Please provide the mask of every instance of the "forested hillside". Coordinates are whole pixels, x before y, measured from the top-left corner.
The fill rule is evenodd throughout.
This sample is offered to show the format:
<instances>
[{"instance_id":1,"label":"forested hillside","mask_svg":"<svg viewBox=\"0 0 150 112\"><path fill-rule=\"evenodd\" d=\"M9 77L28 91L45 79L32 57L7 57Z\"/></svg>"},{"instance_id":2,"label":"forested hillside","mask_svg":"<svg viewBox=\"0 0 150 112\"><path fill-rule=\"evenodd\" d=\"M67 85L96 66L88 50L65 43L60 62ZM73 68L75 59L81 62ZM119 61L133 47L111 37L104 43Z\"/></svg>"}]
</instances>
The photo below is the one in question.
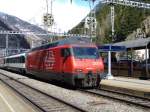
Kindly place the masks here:
<instances>
[{"instance_id":1,"label":"forested hillside","mask_svg":"<svg viewBox=\"0 0 150 112\"><path fill-rule=\"evenodd\" d=\"M115 33L114 42L117 42L125 40L129 38L129 39L134 38L138 30L138 33L144 32L145 33L144 37L150 37L150 10L146 9L142 9L130 7L125 6L115 5ZM96 18L98 23L97 26L97 35L95 40L99 43L107 43L112 41L111 36L111 30L110 13L110 5L104 5L100 4L96 7L98 7L96 11ZM84 32L80 29L78 28L83 28L84 24L82 23L79 24L79 25L75 27L72 31L75 33L82 33ZM142 2L150 3L150 0L143 0ZM132 33L134 32L135 34L133 35Z\"/></svg>"}]
</instances>

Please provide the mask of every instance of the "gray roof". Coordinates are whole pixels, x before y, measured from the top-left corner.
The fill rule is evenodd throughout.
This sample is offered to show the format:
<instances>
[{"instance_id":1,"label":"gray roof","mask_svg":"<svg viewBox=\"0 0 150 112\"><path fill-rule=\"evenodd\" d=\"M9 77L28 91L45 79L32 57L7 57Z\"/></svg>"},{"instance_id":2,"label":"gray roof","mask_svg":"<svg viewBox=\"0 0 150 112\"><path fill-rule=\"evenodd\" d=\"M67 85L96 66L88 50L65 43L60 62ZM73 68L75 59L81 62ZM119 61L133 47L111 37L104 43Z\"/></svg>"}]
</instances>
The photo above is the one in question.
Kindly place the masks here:
<instances>
[{"instance_id":1,"label":"gray roof","mask_svg":"<svg viewBox=\"0 0 150 112\"><path fill-rule=\"evenodd\" d=\"M112 44L115 46L124 46L128 49L132 48L135 49L142 49L146 48L146 46L150 47L148 46L150 42L150 37L148 38L141 38L134 40L130 40L116 43Z\"/></svg>"}]
</instances>

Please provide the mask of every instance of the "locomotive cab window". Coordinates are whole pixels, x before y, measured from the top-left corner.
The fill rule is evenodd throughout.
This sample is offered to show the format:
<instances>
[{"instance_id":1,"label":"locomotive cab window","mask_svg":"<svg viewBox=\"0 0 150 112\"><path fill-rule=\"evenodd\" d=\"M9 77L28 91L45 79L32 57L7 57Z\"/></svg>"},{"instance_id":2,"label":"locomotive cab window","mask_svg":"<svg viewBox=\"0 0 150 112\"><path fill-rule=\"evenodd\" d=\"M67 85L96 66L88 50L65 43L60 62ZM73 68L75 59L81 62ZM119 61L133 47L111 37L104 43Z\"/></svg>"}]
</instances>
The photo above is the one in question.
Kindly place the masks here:
<instances>
[{"instance_id":1,"label":"locomotive cab window","mask_svg":"<svg viewBox=\"0 0 150 112\"><path fill-rule=\"evenodd\" d=\"M99 58L99 54L97 49L93 47L73 47L73 51L75 58L84 58L97 59Z\"/></svg>"},{"instance_id":2,"label":"locomotive cab window","mask_svg":"<svg viewBox=\"0 0 150 112\"><path fill-rule=\"evenodd\" d=\"M72 54L71 53L69 48L64 48L62 49L61 50L61 57L68 57Z\"/></svg>"}]
</instances>

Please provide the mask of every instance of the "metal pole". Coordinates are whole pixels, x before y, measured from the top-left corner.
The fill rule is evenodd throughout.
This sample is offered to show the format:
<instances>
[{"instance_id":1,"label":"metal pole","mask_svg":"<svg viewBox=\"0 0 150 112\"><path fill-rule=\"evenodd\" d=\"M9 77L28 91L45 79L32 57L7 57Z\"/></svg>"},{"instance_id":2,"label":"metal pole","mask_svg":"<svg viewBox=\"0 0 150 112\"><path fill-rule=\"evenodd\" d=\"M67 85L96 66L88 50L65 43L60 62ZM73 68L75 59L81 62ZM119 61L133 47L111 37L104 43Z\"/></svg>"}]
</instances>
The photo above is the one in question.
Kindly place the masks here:
<instances>
[{"instance_id":1,"label":"metal pole","mask_svg":"<svg viewBox=\"0 0 150 112\"><path fill-rule=\"evenodd\" d=\"M131 47L131 64L130 62L131 66L131 72L130 76L132 77L133 73L133 49Z\"/></svg>"},{"instance_id":2,"label":"metal pole","mask_svg":"<svg viewBox=\"0 0 150 112\"><path fill-rule=\"evenodd\" d=\"M108 51L108 76L112 75L111 74L111 51Z\"/></svg>"},{"instance_id":3,"label":"metal pole","mask_svg":"<svg viewBox=\"0 0 150 112\"><path fill-rule=\"evenodd\" d=\"M51 5L50 3L51 11L51 16L52 14L52 10L53 0L51 0ZM50 31L52 32L52 24L50 27ZM51 38L51 40L52 40L52 39Z\"/></svg>"},{"instance_id":4,"label":"metal pole","mask_svg":"<svg viewBox=\"0 0 150 112\"><path fill-rule=\"evenodd\" d=\"M90 21L90 27L89 27L90 32L89 32L90 33L90 37L92 42L92 37L91 37L92 36L92 22ZM89 7L90 7L90 18L92 17L92 12L91 12L91 0L89 0ZM90 19L91 20L91 19Z\"/></svg>"},{"instance_id":5,"label":"metal pole","mask_svg":"<svg viewBox=\"0 0 150 112\"><path fill-rule=\"evenodd\" d=\"M148 49L146 45L145 53L146 51L145 55L146 65L146 76L148 79L149 75L148 66L148 61L147 56L148 58L148 51L147 53Z\"/></svg>"},{"instance_id":6,"label":"metal pole","mask_svg":"<svg viewBox=\"0 0 150 112\"><path fill-rule=\"evenodd\" d=\"M111 69L111 45L109 46L108 57L108 73L106 77L106 79L113 79L115 77L112 76Z\"/></svg>"},{"instance_id":7,"label":"metal pole","mask_svg":"<svg viewBox=\"0 0 150 112\"><path fill-rule=\"evenodd\" d=\"M106 79L113 79L114 78L111 72L111 45L109 46L108 57L108 73L106 77ZM112 41L113 43L114 33L114 6L112 3L111 10L111 23L112 37Z\"/></svg>"},{"instance_id":8,"label":"metal pole","mask_svg":"<svg viewBox=\"0 0 150 112\"><path fill-rule=\"evenodd\" d=\"M8 53L8 46L9 48L8 43L8 34L6 34L6 49L5 54L7 57Z\"/></svg>"},{"instance_id":9,"label":"metal pole","mask_svg":"<svg viewBox=\"0 0 150 112\"><path fill-rule=\"evenodd\" d=\"M112 5L111 8L111 24L112 36L112 42L114 38L114 13L115 13L114 9L114 5Z\"/></svg>"},{"instance_id":10,"label":"metal pole","mask_svg":"<svg viewBox=\"0 0 150 112\"><path fill-rule=\"evenodd\" d=\"M46 0L46 4L47 12L48 14L48 0Z\"/></svg>"},{"instance_id":11,"label":"metal pole","mask_svg":"<svg viewBox=\"0 0 150 112\"><path fill-rule=\"evenodd\" d=\"M51 13L52 15L52 10L53 0L51 0Z\"/></svg>"},{"instance_id":12,"label":"metal pole","mask_svg":"<svg viewBox=\"0 0 150 112\"><path fill-rule=\"evenodd\" d=\"M18 52L19 54L21 50L20 49L20 42L18 38L17 39L17 46Z\"/></svg>"}]
</instances>

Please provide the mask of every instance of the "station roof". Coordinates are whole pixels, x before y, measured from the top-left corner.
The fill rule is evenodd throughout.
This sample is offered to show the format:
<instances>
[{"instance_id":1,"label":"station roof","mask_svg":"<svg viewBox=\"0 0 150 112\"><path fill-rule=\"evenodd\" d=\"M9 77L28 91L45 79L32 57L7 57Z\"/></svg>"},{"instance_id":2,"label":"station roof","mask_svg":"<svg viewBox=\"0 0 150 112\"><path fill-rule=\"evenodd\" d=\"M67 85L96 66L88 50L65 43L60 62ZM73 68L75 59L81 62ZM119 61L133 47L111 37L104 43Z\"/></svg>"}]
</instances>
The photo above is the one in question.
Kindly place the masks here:
<instances>
[{"instance_id":1,"label":"station roof","mask_svg":"<svg viewBox=\"0 0 150 112\"><path fill-rule=\"evenodd\" d=\"M124 46L128 49L132 49L137 50L138 49L142 49L146 48L146 45L149 49L150 47L150 37L148 38L141 38L134 40L130 40L116 43L112 44L115 46Z\"/></svg>"}]
</instances>

